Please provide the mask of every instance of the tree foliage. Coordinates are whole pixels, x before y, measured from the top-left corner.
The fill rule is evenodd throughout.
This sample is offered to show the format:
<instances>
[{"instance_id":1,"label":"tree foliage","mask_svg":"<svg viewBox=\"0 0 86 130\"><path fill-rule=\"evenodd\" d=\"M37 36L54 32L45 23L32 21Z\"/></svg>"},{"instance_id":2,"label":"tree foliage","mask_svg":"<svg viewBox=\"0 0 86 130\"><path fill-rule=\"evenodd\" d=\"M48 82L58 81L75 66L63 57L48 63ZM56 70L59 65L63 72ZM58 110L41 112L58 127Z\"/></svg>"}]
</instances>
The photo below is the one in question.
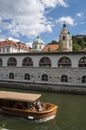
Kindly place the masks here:
<instances>
[{"instance_id":1,"label":"tree foliage","mask_svg":"<svg viewBox=\"0 0 86 130\"><path fill-rule=\"evenodd\" d=\"M79 51L85 48L86 46L86 36L84 35L79 36L77 35L78 36L74 36L72 37L73 43L73 51Z\"/></svg>"},{"instance_id":2,"label":"tree foliage","mask_svg":"<svg viewBox=\"0 0 86 130\"><path fill-rule=\"evenodd\" d=\"M53 40L49 43L48 44L48 45L53 44L57 44L59 43L55 40Z\"/></svg>"}]
</instances>

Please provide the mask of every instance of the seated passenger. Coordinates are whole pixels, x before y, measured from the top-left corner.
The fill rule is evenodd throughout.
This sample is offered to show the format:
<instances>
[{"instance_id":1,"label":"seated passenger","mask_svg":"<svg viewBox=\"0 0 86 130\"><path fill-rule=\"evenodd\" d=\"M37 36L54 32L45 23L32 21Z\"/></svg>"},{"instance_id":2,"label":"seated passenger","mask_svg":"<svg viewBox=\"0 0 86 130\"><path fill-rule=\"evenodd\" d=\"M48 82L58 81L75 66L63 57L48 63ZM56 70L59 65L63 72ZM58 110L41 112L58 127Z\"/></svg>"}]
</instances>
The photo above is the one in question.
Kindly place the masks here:
<instances>
[{"instance_id":1,"label":"seated passenger","mask_svg":"<svg viewBox=\"0 0 86 130\"><path fill-rule=\"evenodd\" d=\"M36 104L36 106L39 112L40 111L41 112L42 111L42 107L40 102L39 100Z\"/></svg>"}]
</instances>

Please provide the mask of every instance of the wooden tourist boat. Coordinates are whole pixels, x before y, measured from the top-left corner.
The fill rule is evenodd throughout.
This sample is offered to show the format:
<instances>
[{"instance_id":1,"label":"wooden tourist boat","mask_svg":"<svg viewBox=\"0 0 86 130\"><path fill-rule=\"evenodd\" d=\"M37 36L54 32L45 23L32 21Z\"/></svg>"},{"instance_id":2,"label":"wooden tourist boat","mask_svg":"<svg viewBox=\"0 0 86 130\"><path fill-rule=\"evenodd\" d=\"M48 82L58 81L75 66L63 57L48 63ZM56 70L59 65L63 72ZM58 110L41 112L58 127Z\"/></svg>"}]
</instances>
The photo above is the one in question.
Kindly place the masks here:
<instances>
[{"instance_id":1,"label":"wooden tourist boat","mask_svg":"<svg viewBox=\"0 0 86 130\"><path fill-rule=\"evenodd\" d=\"M17 92L16 92L0 91L0 113L3 114L18 116L20 116L33 120L46 119L44 120L53 119L51 118L55 117L58 107L58 106L53 104L44 102L40 102L38 101L41 96L41 94L23 93Z\"/></svg>"}]
</instances>

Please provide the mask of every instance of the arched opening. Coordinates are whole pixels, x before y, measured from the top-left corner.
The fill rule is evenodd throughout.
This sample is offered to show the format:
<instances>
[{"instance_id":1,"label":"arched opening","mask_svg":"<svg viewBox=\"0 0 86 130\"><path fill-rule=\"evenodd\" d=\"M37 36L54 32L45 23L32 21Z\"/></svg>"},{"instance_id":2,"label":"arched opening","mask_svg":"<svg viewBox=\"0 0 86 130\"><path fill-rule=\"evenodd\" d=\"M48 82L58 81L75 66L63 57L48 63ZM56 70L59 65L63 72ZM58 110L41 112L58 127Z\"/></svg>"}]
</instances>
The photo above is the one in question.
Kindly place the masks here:
<instances>
[{"instance_id":1,"label":"arched opening","mask_svg":"<svg viewBox=\"0 0 86 130\"><path fill-rule=\"evenodd\" d=\"M63 57L59 59L58 63L58 67L71 67L71 60L67 57Z\"/></svg>"},{"instance_id":2,"label":"arched opening","mask_svg":"<svg viewBox=\"0 0 86 130\"><path fill-rule=\"evenodd\" d=\"M14 73L9 73L9 79L14 79Z\"/></svg>"},{"instance_id":3,"label":"arched opening","mask_svg":"<svg viewBox=\"0 0 86 130\"><path fill-rule=\"evenodd\" d=\"M42 67L51 67L51 61L48 57L44 57L40 59L39 66Z\"/></svg>"},{"instance_id":4,"label":"arched opening","mask_svg":"<svg viewBox=\"0 0 86 130\"><path fill-rule=\"evenodd\" d=\"M68 82L68 76L66 75L62 75L61 78L61 82Z\"/></svg>"},{"instance_id":5,"label":"arched opening","mask_svg":"<svg viewBox=\"0 0 86 130\"><path fill-rule=\"evenodd\" d=\"M81 67L86 67L86 57L82 57L79 61L79 62L78 66Z\"/></svg>"},{"instance_id":6,"label":"arched opening","mask_svg":"<svg viewBox=\"0 0 86 130\"><path fill-rule=\"evenodd\" d=\"M48 81L48 76L45 74L43 74L41 78L42 81Z\"/></svg>"},{"instance_id":7,"label":"arched opening","mask_svg":"<svg viewBox=\"0 0 86 130\"><path fill-rule=\"evenodd\" d=\"M26 73L24 76L25 81L26 80L30 80L30 74Z\"/></svg>"},{"instance_id":8,"label":"arched opening","mask_svg":"<svg viewBox=\"0 0 86 130\"><path fill-rule=\"evenodd\" d=\"M23 59L22 66L33 66L33 63L32 58L28 57L27 57Z\"/></svg>"},{"instance_id":9,"label":"arched opening","mask_svg":"<svg viewBox=\"0 0 86 130\"><path fill-rule=\"evenodd\" d=\"M86 75L82 77L82 83L86 83Z\"/></svg>"},{"instance_id":10,"label":"arched opening","mask_svg":"<svg viewBox=\"0 0 86 130\"><path fill-rule=\"evenodd\" d=\"M7 66L16 66L17 64L17 60L13 57L12 57L8 59Z\"/></svg>"},{"instance_id":11,"label":"arched opening","mask_svg":"<svg viewBox=\"0 0 86 130\"><path fill-rule=\"evenodd\" d=\"M64 35L63 38L64 41L66 39Z\"/></svg>"}]
</instances>

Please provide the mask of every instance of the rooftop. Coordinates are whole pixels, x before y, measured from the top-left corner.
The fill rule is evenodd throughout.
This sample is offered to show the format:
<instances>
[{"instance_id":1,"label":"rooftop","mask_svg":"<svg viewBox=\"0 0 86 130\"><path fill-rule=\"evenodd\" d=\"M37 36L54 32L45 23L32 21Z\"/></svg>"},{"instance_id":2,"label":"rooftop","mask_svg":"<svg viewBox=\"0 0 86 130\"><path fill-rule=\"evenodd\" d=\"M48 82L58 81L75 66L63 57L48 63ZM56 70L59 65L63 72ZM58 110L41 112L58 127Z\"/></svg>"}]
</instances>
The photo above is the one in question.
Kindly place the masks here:
<instances>
[{"instance_id":1,"label":"rooftop","mask_svg":"<svg viewBox=\"0 0 86 130\"><path fill-rule=\"evenodd\" d=\"M34 40L36 41L33 41L33 44L44 44L43 40L39 37L41 36L36 36L38 37Z\"/></svg>"},{"instance_id":2,"label":"rooftop","mask_svg":"<svg viewBox=\"0 0 86 130\"><path fill-rule=\"evenodd\" d=\"M10 100L17 101L23 101L30 102L28 101L32 102L40 98L41 94L37 94L27 93L13 92L7 91L0 91L0 99Z\"/></svg>"},{"instance_id":3,"label":"rooftop","mask_svg":"<svg viewBox=\"0 0 86 130\"><path fill-rule=\"evenodd\" d=\"M20 42L16 42L11 40L6 39L5 41L0 41L0 47L7 46L11 46L25 50L30 51L29 47L27 47L24 43Z\"/></svg>"}]
</instances>

